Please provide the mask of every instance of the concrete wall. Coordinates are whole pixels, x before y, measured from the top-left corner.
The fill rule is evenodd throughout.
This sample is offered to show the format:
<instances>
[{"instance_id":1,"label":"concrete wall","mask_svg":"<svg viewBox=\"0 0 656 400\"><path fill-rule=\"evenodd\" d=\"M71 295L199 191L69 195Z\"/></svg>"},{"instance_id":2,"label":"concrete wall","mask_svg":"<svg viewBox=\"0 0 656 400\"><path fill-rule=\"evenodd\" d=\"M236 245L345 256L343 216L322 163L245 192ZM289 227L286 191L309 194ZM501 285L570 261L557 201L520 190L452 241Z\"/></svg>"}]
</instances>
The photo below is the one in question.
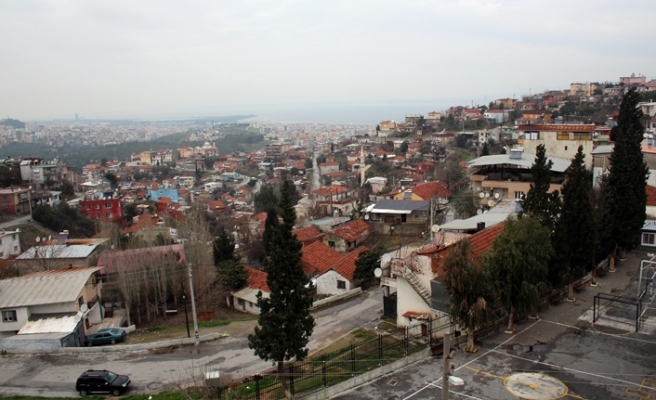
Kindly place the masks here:
<instances>
[{"instance_id":1,"label":"concrete wall","mask_svg":"<svg viewBox=\"0 0 656 400\"><path fill-rule=\"evenodd\" d=\"M330 270L317 278L317 294L328 294L332 295L341 294L349 291L354 289L357 285L355 281L350 281L339 274L333 270ZM345 282L345 289L337 289L337 280Z\"/></svg>"},{"instance_id":2,"label":"concrete wall","mask_svg":"<svg viewBox=\"0 0 656 400\"><path fill-rule=\"evenodd\" d=\"M431 310L429 306L407 281L402 277L399 276L396 278L397 282L397 326L408 326L410 323L409 319L403 316L403 314L409 311L421 313L430 314Z\"/></svg>"},{"instance_id":3,"label":"concrete wall","mask_svg":"<svg viewBox=\"0 0 656 400\"><path fill-rule=\"evenodd\" d=\"M11 332L13 333L19 330L28 320L31 314L28 307L21 307L17 308L6 308L0 309L0 311L10 311L15 310L17 319L16 322L2 322L0 319L0 331L5 332Z\"/></svg>"},{"instance_id":4,"label":"concrete wall","mask_svg":"<svg viewBox=\"0 0 656 400\"><path fill-rule=\"evenodd\" d=\"M583 153L585 156L585 164L587 169L591 169L592 165L592 157L591 153L593 149L593 142L590 140L557 140L556 132L540 132L541 137L540 140L532 140L524 138L524 153L536 154L536 147L541 144L545 145L546 151L546 155L549 157L556 157L571 160L575 157L579 146L583 145Z\"/></svg>"},{"instance_id":5,"label":"concrete wall","mask_svg":"<svg viewBox=\"0 0 656 400\"><path fill-rule=\"evenodd\" d=\"M30 314L51 314L68 313L80 311L76 300L72 302L47 304L45 305L31 306L30 309Z\"/></svg>"}]
</instances>

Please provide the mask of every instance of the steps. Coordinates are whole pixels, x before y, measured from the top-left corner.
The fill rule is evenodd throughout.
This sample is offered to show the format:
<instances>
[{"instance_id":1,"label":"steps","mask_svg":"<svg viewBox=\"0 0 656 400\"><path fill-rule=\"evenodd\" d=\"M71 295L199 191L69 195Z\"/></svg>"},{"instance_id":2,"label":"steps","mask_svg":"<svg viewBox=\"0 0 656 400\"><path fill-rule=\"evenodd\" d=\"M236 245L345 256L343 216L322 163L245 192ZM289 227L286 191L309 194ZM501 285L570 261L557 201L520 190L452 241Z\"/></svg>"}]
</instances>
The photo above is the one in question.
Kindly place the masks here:
<instances>
[{"instance_id":1,"label":"steps","mask_svg":"<svg viewBox=\"0 0 656 400\"><path fill-rule=\"evenodd\" d=\"M403 276L406 280L430 307L431 301L431 294L418 279L412 271L406 266L403 273Z\"/></svg>"}]
</instances>

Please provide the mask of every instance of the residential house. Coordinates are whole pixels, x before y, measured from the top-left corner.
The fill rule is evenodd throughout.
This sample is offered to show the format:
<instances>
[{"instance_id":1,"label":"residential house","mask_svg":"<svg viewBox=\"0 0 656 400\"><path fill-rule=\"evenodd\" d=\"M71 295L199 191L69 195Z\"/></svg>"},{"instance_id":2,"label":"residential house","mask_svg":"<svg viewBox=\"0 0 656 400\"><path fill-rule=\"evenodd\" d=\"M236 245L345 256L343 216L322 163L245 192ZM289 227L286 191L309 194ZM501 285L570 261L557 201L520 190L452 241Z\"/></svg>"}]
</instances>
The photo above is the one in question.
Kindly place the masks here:
<instances>
[{"instance_id":1,"label":"residential house","mask_svg":"<svg viewBox=\"0 0 656 400\"><path fill-rule=\"evenodd\" d=\"M387 183L387 178L383 177L372 177L367 179L365 184L369 184L371 186L372 194L376 194L380 192L386 187Z\"/></svg>"},{"instance_id":2,"label":"residential house","mask_svg":"<svg viewBox=\"0 0 656 400\"><path fill-rule=\"evenodd\" d=\"M35 341L56 339L56 347L81 346L87 328L93 324L100 323L104 315L104 308L101 301L102 281L97 278L97 273L103 267L89 267L40 271L27 275L0 281L0 311L2 315L2 322L0 326L0 335L6 337L14 335L32 334ZM53 321L53 318L77 317L69 321ZM0 347L10 346L4 339ZM54 329L43 329L44 325Z\"/></svg>"},{"instance_id":3,"label":"residential house","mask_svg":"<svg viewBox=\"0 0 656 400\"><path fill-rule=\"evenodd\" d=\"M79 202L79 211L91 219L99 221L107 221L116 222L122 218L122 205L121 207L122 197L114 197L114 192L99 193L95 193L91 195L87 195L85 199Z\"/></svg>"},{"instance_id":4,"label":"residential house","mask_svg":"<svg viewBox=\"0 0 656 400\"><path fill-rule=\"evenodd\" d=\"M220 200L210 200L208 203L208 211L216 215L223 213L227 210L227 208L224 203Z\"/></svg>"},{"instance_id":5,"label":"residential house","mask_svg":"<svg viewBox=\"0 0 656 400\"><path fill-rule=\"evenodd\" d=\"M16 215L27 213L31 213L31 191L27 188L12 186L12 187L0 189L0 212L7 214Z\"/></svg>"},{"instance_id":6,"label":"residential house","mask_svg":"<svg viewBox=\"0 0 656 400\"><path fill-rule=\"evenodd\" d=\"M426 231L428 222L430 218L429 211L429 201L411 200L379 200L378 202L367 207L364 211L365 212L364 219L378 232L385 234L414 235Z\"/></svg>"},{"instance_id":7,"label":"residential house","mask_svg":"<svg viewBox=\"0 0 656 400\"><path fill-rule=\"evenodd\" d=\"M68 233L65 231L59 234L60 238L34 246L30 248L17 257L16 262L16 266L20 275L22 275L43 270L47 270L62 269L72 267L77 268L97 265L97 261L101 254L104 250L107 239L68 239Z\"/></svg>"},{"instance_id":8,"label":"residential house","mask_svg":"<svg viewBox=\"0 0 656 400\"><path fill-rule=\"evenodd\" d=\"M363 219L359 219L350 222L344 225L340 226L325 234L322 239L323 243L341 253L347 253L358 247L358 245L369 237L370 231L370 226Z\"/></svg>"},{"instance_id":9,"label":"residential house","mask_svg":"<svg viewBox=\"0 0 656 400\"><path fill-rule=\"evenodd\" d=\"M338 172L339 170L339 163L337 162L324 162L319 165L321 174L322 176L332 172Z\"/></svg>"},{"instance_id":10,"label":"residential house","mask_svg":"<svg viewBox=\"0 0 656 400\"><path fill-rule=\"evenodd\" d=\"M357 199L352 191L349 191L345 186L333 185L329 187L317 189L312 192L314 196L316 205L319 212L325 215L336 216L345 216L350 215L353 210L357 207Z\"/></svg>"},{"instance_id":11,"label":"residential house","mask_svg":"<svg viewBox=\"0 0 656 400\"><path fill-rule=\"evenodd\" d=\"M434 198L438 205L439 204L443 205L448 203L452 194L448 189L448 184L440 181L432 181L410 187L399 193L393 197L396 200L420 200L429 201Z\"/></svg>"},{"instance_id":12,"label":"residential house","mask_svg":"<svg viewBox=\"0 0 656 400\"><path fill-rule=\"evenodd\" d=\"M433 111L427 114L426 120L430 123L438 122L440 121L442 116L441 113L434 111Z\"/></svg>"},{"instance_id":13,"label":"residential house","mask_svg":"<svg viewBox=\"0 0 656 400\"><path fill-rule=\"evenodd\" d=\"M362 245L344 256L337 262L316 277L316 282L317 294L322 295L338 295L349 291L355 289L362 280L354 277L356 266L355 262L361 253L369 250Z\"/></svg>"},{"instance_id":14,"label":"residential house","mask_svg":"<svg viewBox=\"0 0 656 400\"><path fill-rule=\"evenodd\" d=\"M495 100L495 105L500 108L506 109L506 110L515 108L518 102L514 99L506 98L502 99L499 99Z\"/></svg>"},{"instance_id":15,"label":"residential house","mask_svg":"<svg viewBox=\"0 0 656 400\"><path fill-rule=\"evenodd\" d=\"M321 241L317 241L303 247L302 252L301 264L305 273L311 276L316 276L321 274L341 260L342 260L343 256L325 244Z\"/></svg>"},{"instance_id":16,"label":"residential house","mask_svg":"<svg viewBox=\"0 0 656 400\"><path fill-rule=\"evenodd\" d=\"M21 252L20 240L19 239L20 229L16 229L15 231L10 231L2 230L0 233L0 259L7 259L14 255L19 255Z\"/></svg>"},{"instance_id":17,"label":"residential house","mask_svg":"<svg viewBox=\"0 0 656 400\"><path fill-rule=\"evenodd\" d=\"M550 157L562 158L572 160L577 153L579 146L583 146L583 152L586 156L585 160L587 169L592 167L593 133L595 130L595 125L554 124L550 125L521 125L517 127L517 131L524 136L519 142L527 153L535 154L538 145L544 145L546 150L546 155Z\"/></svg>"},{"instance_id":18,"label":"residential house","mask_svg":"<svg viewBox=\"0 0 656 400\"><path fill-rule=\"evenodd\" d=\"M257 305L257 297L258 293L262 293L262 298L268 298L271 292L267 284L267 273L244 265L244 269L247 273L248 277L244 287L235 292L229 293L226 297L227 305L241 311L253 314L259 314L260 312L259 308Z\"/></svg>"},{"instance_id":19,"label":"residential house","mask_svg":"<svg viewBox=\"0 0 656 400\"><path fill-rule=\"evenodd\" d=\"M397 127L396 123L392 120L387 120L383 121L379 124L381 132L382 131L394 131L398 128Z\"/></svg>"},{"instance_id":20,"label":"residential house","mask_svg":"<svg viewBox=\"0 0 656 400\"><path fill-rule=\"evenodd\" d=\"M495 123L499 124L503 123L507 121L509 117L510 110L490 109L485 111L484 115L485 119Z\"/></svg>"},{"instance_id":21,"label":"residential house","mask_svg":"<svg viewBox=\"0 0 656 400\"><path fill-rule=\"evenodd\" d=\"M292 231L292 235L295 235L297 240L302 243L306 246L315 242L316 241L320 240L324 233L321 232L313 226L309 226L303 228Z\"/></svg>"}]
</instances>

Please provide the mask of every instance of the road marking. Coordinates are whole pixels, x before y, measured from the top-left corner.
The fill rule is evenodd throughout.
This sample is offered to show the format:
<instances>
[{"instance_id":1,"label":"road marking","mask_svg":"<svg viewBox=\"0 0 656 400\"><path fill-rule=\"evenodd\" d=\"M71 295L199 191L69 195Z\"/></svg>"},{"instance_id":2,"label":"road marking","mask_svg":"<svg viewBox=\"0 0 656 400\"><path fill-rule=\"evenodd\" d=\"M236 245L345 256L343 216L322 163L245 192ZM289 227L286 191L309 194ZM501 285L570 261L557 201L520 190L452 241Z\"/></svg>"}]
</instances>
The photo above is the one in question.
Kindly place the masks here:
<instances>
[{"instance_id":1,"label":"road marking","mask_svg":"<svg viewBox=\"0 0 656 400\"><path fill-rule=\"evenodd\" d=\"M509 338L492 349L487 351L484 353L462 365L455 369L454 372L459 370L478 360L499 348L504 345L508 342L515 338L516 335L511 335ZM436 380L428 384L422 388L403 398L403 400L407 400L431 386L437 387L438 382L442 382L442 376ZM521 332L523 333L527 331L540 322L542 320L537 320L531 325Z\"/></svg>"}]
</instances>

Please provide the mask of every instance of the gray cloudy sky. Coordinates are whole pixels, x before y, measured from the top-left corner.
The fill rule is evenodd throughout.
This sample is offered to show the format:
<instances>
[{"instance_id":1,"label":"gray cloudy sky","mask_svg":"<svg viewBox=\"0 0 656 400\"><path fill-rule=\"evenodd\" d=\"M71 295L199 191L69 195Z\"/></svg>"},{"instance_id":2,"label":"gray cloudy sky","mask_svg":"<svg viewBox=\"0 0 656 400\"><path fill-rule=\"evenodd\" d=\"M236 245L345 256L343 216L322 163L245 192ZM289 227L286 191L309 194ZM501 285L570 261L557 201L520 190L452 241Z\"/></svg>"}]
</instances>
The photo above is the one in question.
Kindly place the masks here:
<instances>
[{"instance_id":1,"label":"gray cloudy sky","mask_svg":"<svg viewBox=\"0 0 656 400\"><path fill-rule=\"evenodd\" d=\"M656 1L553 0L545 1L420 1L351 0L309 1L142 1L0 1L0 116L28 120L73 117L75 112L86 118L153 118L254 113L271 118L294 119L294 109L346 109L366 105L383 111L397 107L397 112L426 112L455 104L476 103L549 89L567 88L571 81L617 81L620 76L642 73L649 79L656 79ZM391 116L370 115L371 123Z\"/></svg>"}]
</instances>

